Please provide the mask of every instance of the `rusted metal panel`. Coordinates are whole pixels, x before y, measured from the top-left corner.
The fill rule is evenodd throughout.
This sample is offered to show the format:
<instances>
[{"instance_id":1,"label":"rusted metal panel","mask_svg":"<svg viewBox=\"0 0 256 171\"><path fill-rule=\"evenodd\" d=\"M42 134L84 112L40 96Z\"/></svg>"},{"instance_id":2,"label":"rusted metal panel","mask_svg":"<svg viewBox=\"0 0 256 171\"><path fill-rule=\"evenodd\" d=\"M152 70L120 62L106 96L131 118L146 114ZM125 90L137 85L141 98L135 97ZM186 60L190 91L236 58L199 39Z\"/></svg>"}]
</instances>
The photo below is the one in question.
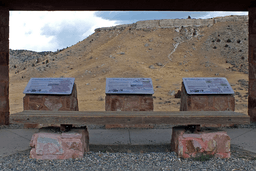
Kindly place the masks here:
<instances>
[{"instance_id":1,"label":"rusted metal panel","mask_svg":"<svg viewBox=\"0 0 256 171\"><path fill-rule=\"evenodd\" d=\"M128 125L133 124L159 124L182 125L194 125L217 124L221 125L244 124L250 124L250 119L248 115L231 111L199 111L161 112L146 111L136 112L130 112L104 111L100 112L80 111L24 111L19 113L13 114L11 116L12 123L18 123L41 124L81 124L86 125L97 124L101 125L108 124L124 124Z\"/></svg>"}]
</instances>

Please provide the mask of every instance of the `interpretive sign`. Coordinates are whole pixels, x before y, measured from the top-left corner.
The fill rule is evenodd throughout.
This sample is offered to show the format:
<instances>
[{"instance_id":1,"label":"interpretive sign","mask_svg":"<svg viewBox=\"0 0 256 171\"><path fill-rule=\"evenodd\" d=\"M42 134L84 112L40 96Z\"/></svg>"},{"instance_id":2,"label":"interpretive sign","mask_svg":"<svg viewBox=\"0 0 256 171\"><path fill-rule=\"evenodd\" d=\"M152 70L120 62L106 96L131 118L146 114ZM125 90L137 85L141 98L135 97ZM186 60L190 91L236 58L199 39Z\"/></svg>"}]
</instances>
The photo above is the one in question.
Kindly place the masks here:
<instances>
[{"instance_id":1,"label":"interpretive sign","mask_svg":"<svg viewBox=\"0 0 256 171\"><path fill-rule=\"evenodd\" d=\"M154 94L154 92L151 78L107 78L106 81L106 91L105 89L106 94Z\"/></svg>"},{"instance_id":2,"label":"interpretive sign","mask_svg":"<svg viewBox=\"0 0 256 171\"><path fill-rule=\"evenodd\" d=\"M234 92L226 78L222 77L197 77L193 78L183 78L183 81L187 94L234 94Z\"/></svg>"},{"instance_id":3,"label":"interpretive sign","mask_svg":"<svg viewBox=\"0 0 256 171\"><path fill-rule=\"evenodd\" d=\"M23 93L26 94L55 94L70 95L72 92L73 87L75 79L76 78L31 78L26 87Z\"/></svg>"}]
</instances>

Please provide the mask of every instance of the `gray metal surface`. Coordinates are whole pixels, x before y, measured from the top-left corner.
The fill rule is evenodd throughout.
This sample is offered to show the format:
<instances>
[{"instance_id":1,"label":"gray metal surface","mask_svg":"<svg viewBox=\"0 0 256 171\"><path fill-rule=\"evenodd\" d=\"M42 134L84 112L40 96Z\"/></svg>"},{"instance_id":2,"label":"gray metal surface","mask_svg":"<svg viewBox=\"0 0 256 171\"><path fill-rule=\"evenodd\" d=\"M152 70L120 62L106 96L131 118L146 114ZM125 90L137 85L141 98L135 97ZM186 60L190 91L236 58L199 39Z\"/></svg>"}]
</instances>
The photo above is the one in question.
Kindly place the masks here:
<instances>
[{"instance_id":1,"label":"gray metal surface","mask_svg":"<svg viewBox=\"0 0 256 171\"><path fill-rule=\"evenodd\" d=\"M108 94L154 94L153 86L151 78L107 78L106 81L106 86L105 93Z\"/></svg>"},{"instance_id":2,"label":"gray metal surface","mask_svg":"<svg viewBox=\"0 0 256 171\"><path fill-rule=\"evenodd\" d=\"M191 78L183 78L183 81L187 94L234 94L234 92L226 78L222 77L195 77Z\"/></svg>"},{"instance_id":3,"label":"gray metal surface","mask_svg":"<svg viewBox=\"0 0 256 171\"><path fill-rule=\"evenodd\" d=\"M75 79L76 78L31 78L26 87L23 93L26 94L51 94L70 95L72 92L73 87Z\"/></svg>"}]
</instances>

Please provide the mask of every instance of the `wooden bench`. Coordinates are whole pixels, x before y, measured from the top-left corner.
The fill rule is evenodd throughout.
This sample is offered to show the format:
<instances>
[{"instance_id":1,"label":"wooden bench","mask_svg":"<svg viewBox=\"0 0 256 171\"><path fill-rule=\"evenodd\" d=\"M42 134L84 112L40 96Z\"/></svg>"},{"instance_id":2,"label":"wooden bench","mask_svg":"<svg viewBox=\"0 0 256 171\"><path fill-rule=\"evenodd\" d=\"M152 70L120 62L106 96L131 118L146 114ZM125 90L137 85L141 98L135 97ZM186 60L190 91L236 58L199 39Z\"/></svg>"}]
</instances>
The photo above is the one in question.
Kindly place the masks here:
<instances>
[{"instance_id":1,"label":"wooden bench","mask_svg":"<svg viewBox=\"0 0 256 171\"><path fill-rule=\"evenodd\" d=\"M50 159L53 155L57 159L66 159L74 155L83 156L83 153L79 153L84 150L89 152L89 135L86 129L80 126L94 125L117 124L126 124L124 125L134 124L138 125L143 124L154 124L158 125L165 124L172 126L171 150L176 152L179 157L187 158L191 156L195 156L204 152L214 155L218 157L226 158L230 157L230 138L227 133L222 131L212 132L201 132L200 127L214 124L216 126L229 126L237 124L249 124L250 120L249 115L238 113L231 111L179 111L165 112L143 111L104 111L100 112L90 111L40 111L34 110L32 111L25 111L11 115L11 119L13 123L34 124L43 124L48 125L55 124L60 125L61 131L67 130L73 126L71 125L79 125L80 129L77 133L84 138L79 139L75 139L78 135L74 134L72 137L72 129L68 135L69 139L65 140L66 135L62 137L62 134L49 133L39 133L34 135L31 140L31 146L32 148L30 154L32 158L41 159ZM59 147L66 153L58 155L45 153L44 155L37 153L38 149L45 150L50 148ZM70 143L81 144L76 146L81 147L80 152L76 150L69 150L68 145L60 145L63 144L67 144L67 140L69 145ZM57 142L62 141L57 146L52 142ZM189 129L192 134L185 134L188 130ZM40 141L43 138L50 141ZM199 143L199 150L194 150L198 148Z\"/></svg>"},{"instance_id":2,"label":"wooden bench","mask_svg":"<svg viewBox=\"0 0 256 171\"><path fill-rule=\"evenodd\" d=\"M33 124L66 124L89 125L122 124L127 124L125 125L134 124L167 124L175 126L176 125L200 125L215 124L223 126L237 125L242 124L250 124L250 118L248 115L231 111L167 111L169 112L161 111L97 111L46 111L28 110L10 115L12 123Z\"/></svg>"}]
</instances>

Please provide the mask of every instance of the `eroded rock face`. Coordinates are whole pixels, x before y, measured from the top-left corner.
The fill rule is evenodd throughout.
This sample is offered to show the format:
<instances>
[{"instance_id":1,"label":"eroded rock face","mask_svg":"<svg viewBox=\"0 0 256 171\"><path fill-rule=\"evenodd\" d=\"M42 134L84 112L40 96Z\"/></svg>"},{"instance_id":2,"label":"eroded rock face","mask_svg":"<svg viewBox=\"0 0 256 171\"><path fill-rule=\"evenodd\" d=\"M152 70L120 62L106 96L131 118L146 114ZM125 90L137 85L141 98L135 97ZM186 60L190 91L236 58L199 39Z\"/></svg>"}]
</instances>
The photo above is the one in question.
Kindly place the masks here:
<instances>
[{"instance_id":1,"label":"eroded rock face","mask_svg":"<svg viewBox=\"0 0 256 171\"><path fill-rule=\"evenodd\" d=\"M66 133L52 133L48 131L44 131L37 133L33 135L31 140L30 145L32 148L30 152L30 157L36 159L61 159L78 158L82 158L84 154L84 152L88 152L89 150L89 135L87 129L72 129L72 130Z\"/></svg>"}]
</instances>

